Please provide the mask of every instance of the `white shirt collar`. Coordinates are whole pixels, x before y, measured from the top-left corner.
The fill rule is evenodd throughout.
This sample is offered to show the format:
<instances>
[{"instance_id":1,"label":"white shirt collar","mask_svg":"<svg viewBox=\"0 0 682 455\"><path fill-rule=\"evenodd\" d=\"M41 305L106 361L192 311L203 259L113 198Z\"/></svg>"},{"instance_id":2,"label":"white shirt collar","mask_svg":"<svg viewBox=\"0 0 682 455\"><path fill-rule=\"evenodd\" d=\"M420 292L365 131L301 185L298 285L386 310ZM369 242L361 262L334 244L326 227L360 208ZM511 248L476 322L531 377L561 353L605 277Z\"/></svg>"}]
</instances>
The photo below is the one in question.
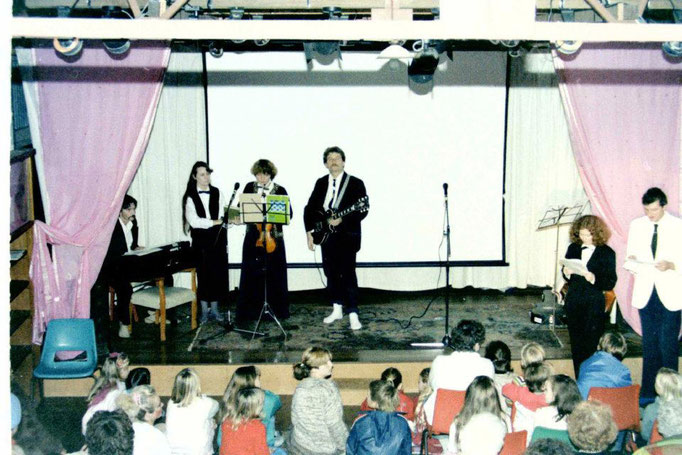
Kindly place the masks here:
<instances>
[{"instance_id":1,"label":"white shirt collar","mask_svg":"<svg viewBox=\"0 0 682 455\"><path fill-rule=\"evenodd\" d=\"M329 176L328 181L329 185L332 185L333 180L336 179L337 186L338 188L338 184L342 181L345 174L345 171L341 171L343 172L336 177L333 177L330 173Z\"/></svg>"}]
</instances>

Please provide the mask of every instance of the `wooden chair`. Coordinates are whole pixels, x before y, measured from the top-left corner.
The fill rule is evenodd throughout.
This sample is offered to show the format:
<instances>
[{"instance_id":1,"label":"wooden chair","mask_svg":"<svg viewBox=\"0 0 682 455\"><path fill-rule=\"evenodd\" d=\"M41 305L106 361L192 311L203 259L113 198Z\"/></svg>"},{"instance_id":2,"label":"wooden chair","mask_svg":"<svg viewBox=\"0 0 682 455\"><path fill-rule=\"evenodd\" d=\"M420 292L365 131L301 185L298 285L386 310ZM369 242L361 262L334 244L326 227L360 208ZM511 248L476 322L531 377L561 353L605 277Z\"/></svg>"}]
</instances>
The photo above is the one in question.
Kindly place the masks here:
<instances>
[{"instance_id":1,"label":"wooden chair","mask_svg":"<svg viewBox=\"0 0 682 455\"><path fill-rule=\"evenodd\" d=\"M176 287L166 287L164 284L164 278L162 277L155 279L156 286L140 290L133 293L130 304L131 322L133 318L133 305L141 306L155 310L158 310L160 331L160 341L166 341L166 310L173 308L186 303L191 303L191 329L197 329L196 268L190 268L182 271L191 273L191 289ZM132 330L132 323L129 328Z\"/></svg>"},{"instance_id":2,"label":"wooden chair","mask_svg":"<svg viewBox=\"0 0 682 455\"><path fill-rule=\"evenodd\" d=\"M114 320L115 292L115 291L113 287L109 286L109 320L112 321ZM135 323L139 321L138 315L135 308L133 307L132 313Z\"/></svg>"},{"instance_id":3,"label":"wooden chair","mask_svg":"<svg viewBox=\"0 0 682 455\"><path fill-rule=\"evenodd\" d=\"M437 389L436 394L433 421L427 428L422 435L422 443L420 453L424 454L428 454L428 442L429 438L435 435L449 434L450 427L455 417L461 410L464 404L465 395L465 391L459 391L444 389Z\"/></svg>"},{"instance_id":4,"label":"wooden chair","mask_svg":"<svg viewBox=\"0 0 682 455\"><path fill-rule=\"evenodd\" d=\"M526 448L527 432L528 431L525 430L521 431L508 433L505 435L504 442L500 455L522 455Z\"/></svg>"}]
</instances>

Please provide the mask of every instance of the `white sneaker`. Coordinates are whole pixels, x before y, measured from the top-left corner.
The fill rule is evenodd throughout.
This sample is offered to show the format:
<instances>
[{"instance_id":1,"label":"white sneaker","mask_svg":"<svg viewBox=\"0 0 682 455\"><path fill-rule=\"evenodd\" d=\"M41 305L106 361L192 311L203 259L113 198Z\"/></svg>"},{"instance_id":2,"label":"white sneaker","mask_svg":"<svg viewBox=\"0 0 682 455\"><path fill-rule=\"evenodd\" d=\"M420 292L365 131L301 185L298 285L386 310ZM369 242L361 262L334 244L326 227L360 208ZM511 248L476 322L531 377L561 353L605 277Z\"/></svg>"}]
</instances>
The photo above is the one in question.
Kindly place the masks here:
<instances>
[{"instance_id":1,"label":"white sneaker","mask_svg":"<svg viewBox=\"0 0 682 455\"><path fill-rule=\"evenodd\" d=\"M157 323L155 314L152 312L151 314L146 317L145 316L144 322L148 324L153 324ZM168 318L167 320L166 318L166 324L170 323L169 322ZM159 322L160 324L160 320L159 318Z\"/></svg>"},{"instance_id":2,"label":"white sneaker","mask_svg":"<svg viewBox=\"0 0 682 455\"><path fill-rule=\"evenodd\" d=\"M127 325L120 324L118 335L121 338L130 338L130 332Z\"/></svg>"},{"instance_id":3,"label":"white sneaker","mask_svg":"<svg viewBox=\"0 0 682 455\"><path fill-rule=\"evenodd\" d=\"M343 309L342 305L338 304L333 304L333 310L331 314L323 319L324 324L329 324L335 321L343 318Z\"/></svg>"},{"instance_id":4,"label":"white sneaker","mask_svg":"<svg viewBox=\"0 0 682 455\"><path fill-rule=\"evenodd\" d=\"M359 330L363 327L362 326L361 322L359 321L358 314L354 312L349 314L350 326L351 330Z\"/></svg>"}]
</instances>

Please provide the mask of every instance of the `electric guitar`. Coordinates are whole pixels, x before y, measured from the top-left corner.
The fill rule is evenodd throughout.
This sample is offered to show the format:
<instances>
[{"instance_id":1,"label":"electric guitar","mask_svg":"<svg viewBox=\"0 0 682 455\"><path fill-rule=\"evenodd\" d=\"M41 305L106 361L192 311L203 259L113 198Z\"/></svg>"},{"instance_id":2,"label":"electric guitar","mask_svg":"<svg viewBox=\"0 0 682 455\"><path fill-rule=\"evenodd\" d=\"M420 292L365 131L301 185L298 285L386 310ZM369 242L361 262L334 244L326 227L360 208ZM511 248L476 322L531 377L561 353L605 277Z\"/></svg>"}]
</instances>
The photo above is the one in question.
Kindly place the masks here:
<instances>
[{"instance_id":1,"label":"electric guitar","mask_svg":"<svg viewBox=\"0 0 682 455\"><path fill-rule=\"evenodd\" d=\"M335 227L330 225L329 221L333 219L343 218L345 216L354 212L367 212L369 209L369 203L368 196L364 196L347 208L341 211L336 211L332 209L326 210L319 210L314 214L316 220L314 223L312 234L314 244L319 245L323 244L336 229Z\"/></svg>"}]
</instances>

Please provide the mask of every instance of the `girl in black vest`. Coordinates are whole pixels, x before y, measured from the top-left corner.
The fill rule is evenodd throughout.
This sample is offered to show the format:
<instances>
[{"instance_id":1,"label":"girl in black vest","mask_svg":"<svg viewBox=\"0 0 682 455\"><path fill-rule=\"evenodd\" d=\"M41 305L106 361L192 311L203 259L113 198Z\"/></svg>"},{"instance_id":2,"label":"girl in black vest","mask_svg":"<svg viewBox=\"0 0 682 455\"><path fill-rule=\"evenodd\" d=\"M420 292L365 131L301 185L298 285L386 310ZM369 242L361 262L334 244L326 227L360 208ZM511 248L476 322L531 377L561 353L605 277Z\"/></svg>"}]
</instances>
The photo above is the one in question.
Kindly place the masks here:
<instances>
[{"instance_id":1,"label":"girl in black vest","mask_svg":"<svg viewBox=\"0 0 682 455\"><path fill-rule=\"evenodd\" d=\"M218 310L218 301L226 298L228 293L227 282L227 270L226 229L221 227L222 223L221 217L225 203L224 197L221 191L210 184L210 176L213 171L205 162L197 161L193 166L183 198L183 227L186 233L189 228L192 240L192 246L196 254L198 282L197 296L202 306L201 324L213 318L222 323L222 317Z\"/></svg>"}]
</instances>

